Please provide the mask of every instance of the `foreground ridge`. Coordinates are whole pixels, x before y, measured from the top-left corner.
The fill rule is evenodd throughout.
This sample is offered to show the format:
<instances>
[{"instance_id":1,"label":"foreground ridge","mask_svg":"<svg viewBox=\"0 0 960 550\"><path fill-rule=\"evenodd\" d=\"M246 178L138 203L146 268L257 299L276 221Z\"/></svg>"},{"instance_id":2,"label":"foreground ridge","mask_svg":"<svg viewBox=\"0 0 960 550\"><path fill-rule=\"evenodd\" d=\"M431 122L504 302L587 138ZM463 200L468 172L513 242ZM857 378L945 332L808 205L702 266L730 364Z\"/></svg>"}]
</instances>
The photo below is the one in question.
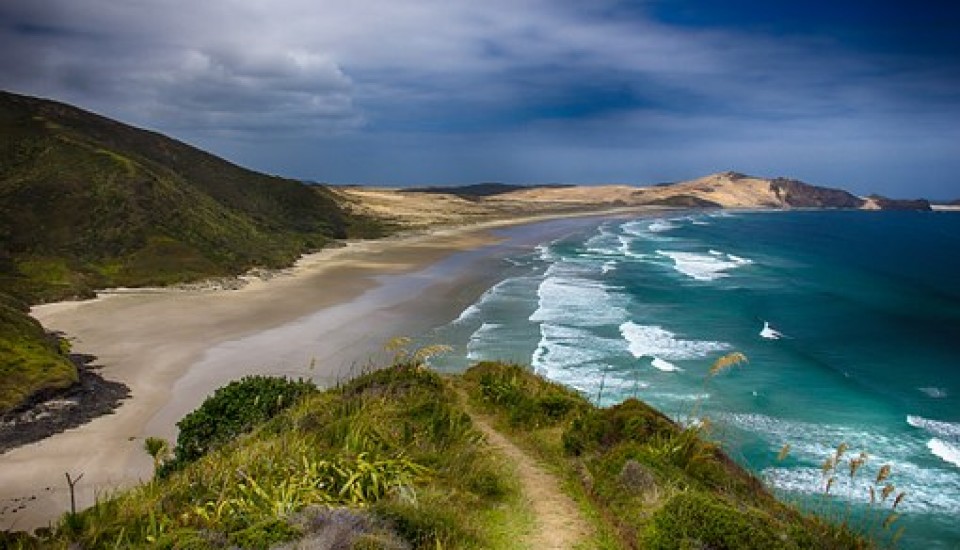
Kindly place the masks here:
<instances>
[{"instance_id":1,"label":"foreground ridge","mask_svg":"<svg viewBox=\"0 0 960 550\"><path fill-rule=\"evenodd\" d=\"M392 367L367 374L323 392L306 383L259 376L246 378L223 387L182 421L176 446L151 437L145 443L157 466L154 480L104 499L89 509L64 516L54 527L31 534L0 533L0 546L18 548L113 547L239 548L492 548L865 548L871 543L847 530L816 519L776 500L757 479L732 462L716 447L635 399L607 409L597 408L576 392L541 378L522 366L480 362L461 376L443 377L423 367L414 354Z\"/></svg>"}]
</instances>

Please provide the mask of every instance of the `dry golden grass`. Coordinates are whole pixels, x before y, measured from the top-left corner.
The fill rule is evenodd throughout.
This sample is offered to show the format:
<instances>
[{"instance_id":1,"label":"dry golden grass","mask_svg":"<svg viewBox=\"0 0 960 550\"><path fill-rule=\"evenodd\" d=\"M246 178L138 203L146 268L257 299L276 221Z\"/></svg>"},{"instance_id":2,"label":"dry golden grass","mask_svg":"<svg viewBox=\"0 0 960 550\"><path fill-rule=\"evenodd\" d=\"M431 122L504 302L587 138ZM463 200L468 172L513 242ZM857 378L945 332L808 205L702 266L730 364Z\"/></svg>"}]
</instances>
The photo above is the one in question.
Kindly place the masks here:
<instances>
[{"instance_id":1,"label":"dry golden grass","mask_svg":"<svg viewBox=\"0 0 960 550\"><path fill-rule=\"evenodd\" d=\"M713 364L709 372L709 376L715 376L733 367L741 364L748 363L747 357L742 352L731 352L717 359Z\"/></svg>"}]
</instances>

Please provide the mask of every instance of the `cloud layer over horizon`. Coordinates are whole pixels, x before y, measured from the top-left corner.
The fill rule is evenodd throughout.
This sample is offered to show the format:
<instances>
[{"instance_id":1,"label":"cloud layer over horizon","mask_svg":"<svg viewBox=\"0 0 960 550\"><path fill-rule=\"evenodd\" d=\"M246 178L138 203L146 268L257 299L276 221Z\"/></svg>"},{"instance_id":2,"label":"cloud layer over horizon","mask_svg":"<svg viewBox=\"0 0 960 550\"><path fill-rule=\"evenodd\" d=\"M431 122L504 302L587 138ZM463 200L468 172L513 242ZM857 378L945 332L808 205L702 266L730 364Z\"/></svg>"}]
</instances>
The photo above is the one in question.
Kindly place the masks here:
<instances>
[{"instance_id":1,"label":"cloud layer over horizon","mask_svg":"<svg viewBox=\"0 0 960 550\"><path fill-rule=\"evenodd\" d=\"M684 179L726 169L771 176L784 175L864 193L878 192L895 196L960 197L960 47L958 10L939 3L809 2L802 9L746 0L725 1L723 10L698 8L673 0L638 2L507 1L459 2L436 0L277 1L91 0L36 0L0 5L0 88L66 101L124 121L162 131L258 170L334 183L597 182L647 183Z\"/></svg>"}]
</instances>

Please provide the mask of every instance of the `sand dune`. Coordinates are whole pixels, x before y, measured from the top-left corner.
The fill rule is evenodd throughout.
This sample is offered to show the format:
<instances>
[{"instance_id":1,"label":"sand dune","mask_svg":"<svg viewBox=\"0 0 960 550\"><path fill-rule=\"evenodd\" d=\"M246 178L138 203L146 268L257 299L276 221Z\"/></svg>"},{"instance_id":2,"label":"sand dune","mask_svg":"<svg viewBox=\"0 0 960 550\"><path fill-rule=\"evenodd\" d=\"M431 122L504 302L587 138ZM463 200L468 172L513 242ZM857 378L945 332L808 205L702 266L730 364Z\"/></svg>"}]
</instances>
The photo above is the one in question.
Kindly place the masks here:
<instances>
[{"instance_id":1,"label":"sand dune","mask_svg":"<svg viewBox=\"0 0 960 550\"><path fill-rule=\"evenodd\" d=\"M673 184L650 186L638 186L622 184L531 187L487 196L467 197L446 193L426 193L384 188L346 188L339 190L357 209L390 219L408 227L424 227L439 224L455 224L508 216L589 209L651 205L671 207L714 207L748 209L766 208L783 209L802 207L857 208L870 203L841 190L820 187L789 179L752 177L734 172L724 172Z\"/></svg>"},{"instance_id":2,"label":"sand dune","mask_svg":"<svg viewBox=\"0 0 960 550\"><path fill-rule=\"evenodd\" d=\"M733 172L724 172L674 184L643 187L624 185L580 186L556 188L536 188L508 193L492 197L490 201L503 204L514 202L537 203L541 204L618 205L630 206L655 204L665 206L716 206L726 208L782 208L805 207L858 207L863 201L846 192L809 185L798 181L779 178L772 179L748 176Z\"/></svg>"}]
</instances>

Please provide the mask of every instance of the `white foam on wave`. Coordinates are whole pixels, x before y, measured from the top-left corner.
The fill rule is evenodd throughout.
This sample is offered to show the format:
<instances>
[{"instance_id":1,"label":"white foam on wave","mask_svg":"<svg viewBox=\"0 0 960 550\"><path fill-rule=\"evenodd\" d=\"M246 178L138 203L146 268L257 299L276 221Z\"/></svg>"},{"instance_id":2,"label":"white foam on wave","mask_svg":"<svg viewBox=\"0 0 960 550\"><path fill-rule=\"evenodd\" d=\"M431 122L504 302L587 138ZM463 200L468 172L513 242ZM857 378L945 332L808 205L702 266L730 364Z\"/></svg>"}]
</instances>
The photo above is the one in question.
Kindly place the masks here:
<instances>
[{"instance_id":1,"label":"white foam on wave","mask_svg":"<svg viewBox=\"0 0 960 550\"><path fill-rule=\"evenodd\" d=\"M684 393L662 392L649 392L644 394L643 399L653 404L663 403L690 402L695 402L707 400L712 396L708 393ZM675 418L675 419L688 426L693 419L686 415L680 415Z\"/></svg>"},{"instance_id":2,"label":"white foam on wave","mask_svg":"<svg viewBox=\"0 0 960 550\"><path fill-rule=\"evenodd\" d=\"M891 462L892 479L897 488L903 488L906 492L906 499L897 507L900 512L941 514L952 516L960 505L960 476L946 469L920 468L909 463ZM812 465L803 467L768 467L761 472L762 477L779 490L800 494L817 496L824 493L826 481L820 466ZM845 501L865 506L869 504L869 489L876 476L877 469L882 463L870 457L865 468L853 480L847 475L837 475L830 494ZM888 507L894 497L887 501Z\"/></svg>"},{"instance_id":3,"label":"white foam on wave","mask_svg":"<svg viewBox=\"0 0 960 550\"><path fill-rule=\"evenodd\" d=\"M590 394L597 391L601 383L608 388L622 387L635 382L626 379L619 373L610 367L609 359L624 352L622 341L601 337L592 333L589 329L542 323L540 326L541 338L531 360L534 370L550 379L570 386Z\"/></svg>"},{"instance_id":4,"label":"white foam on wave","mask_svg":"<svg viewBox=\"0 0 960 550\"><path fill-rule=\"evenodd\" d=\"M481 345L489 341L493 333L505 326L498 323L488 323L484 322L477 330L472 333L467 344L467 359L474 361L482 359L481 353L477 350Z\"/></svg>"},{"instance_id":5,"label":"white foam on wave","mask_svg":"<svg viewBox=\"0 0 960 550\"><path fill-rule=\"evenodd\" d=\"M674 364L662 359L658 357L654 357L651 362L651 366L661 371L666 372L675 372L682 371L682 369Z\"/></svg>"},{"instance_id":6,"label":"white foam on wave","mask_svg":"<svg viewBox=\"0 0 960 550\"><path fill-rule=\"evenodd\" d=\"M538 287L538 307L529 318L530 321L579 326L619 325L626 317L628 313L619 305L626 299L615 288L600 282L580 277L558 275L546 277Z\"/></svg>"},{"instance_id":7,"label":"white foam on wave","mask_svg":"<svg viewBox=\"0 0 960 550\"><path fill-rule=\"evenodd\" d=\"M908 488L908 496L901 508L909 511L947 513L960 507L960 473L951 467L937 468L914 463L912 458L933 450L926 438L920 439L905 436L894 431L887 433L855 426L787 420L754 413L720 413L714 415L718 421L735 426L758 435L769 445L771 456L785 443L791 443L790 456L801 464L787 467L776 466L763 470L764 477L781 490L812 495L823 494L825 480L820 466L825 458L834 454L837 443L845 441L849 446L848 456L855 456L861 451L868 452L868 460L854 480L845 475L838 475L836 487L831 493L851 502L863 504L869 500L869 484L875 479L880 467L889 464L893 472L890 479L899 487ZM956 446L936 437L947 446L936 444L936 450L951 458L958 458L949 451L958 450Z\"/></svg>"},{"instance_id":8,"label":"white foam on wave","mask_svg":"<svg viewBox=\"0 0 960 550\"><path fill-rule=\"evenodd\" d=\"M605 261L601 266L601 273L606 274L616 269L617 262L613 261Z\"/></svg>"},{"instance_id":9,"label":"white foam on wave","mask_svg":"<svg viewBox=\"0 0 960 550\"><path fill-rule=\"evenodd\" d=\"M498 297L505 287L517 281L517 278L510 278L499 282L485 291L478 300L464 309L452 323L455 324L462 324L478 315L484 306Z\"/></svg>"},{"instance_id":10,"label":"white foam on wave","mask_svg":"<svg viewBox=\"0 0 960 550\"><path fill-rule=\"evenodd\" d=\"M461 324L474 317L479 314L480 308L478 304L474 303L465 308L452 323L455 324Z\"/></svg>"},{"instance_id":11,"label":"white foam on wave","mask_svg":"<svg viewBox=\"0 0 960 550\"><path fill-rule=\"evenodd\" d=\"M588 252L602 256L611 256L616 255L621 251L619 247L621 243L618 235L611 233L605 226L600 226L597 234L586 240L584 244Z\"/></svg>"},{"instance_id":12,"label":"white foam on wave","mask_svg":"<svg viewBox=\"0 0 960 550\"><path fill-rule=\"evenodd\" d=\"M633 238L619 234L618 239L620 244L617 251L620 255L628 258L641 259L647 258L645 254L638 253L631 250L631 245L633 242Z\"/></svg>"},{"instance_id":13,"label":"white foam on wave","mask_svg":"<svg viewBox=\"0 0 960 550\"><path fill-rule=\"evenodd\" d=\"M541 339L533 356L532 361L535 367L551 370L547 367L574 367L579 364L596 362L622 351L622 345L620 341L596 336L589 330L578 327L572 327L548 323L542 323L540 327Z\"/></svg>"},{"instance_id":14,"label":"white foam on wave","mask_svg":"<svg viewBox=\"0 0 960 550\"><path fill-rule=\"evenodd\" d=\"M960 500L956 495L957 484L949 475L937 470L924 470L928 474L918 477L910 476L908 482L901 482L896 486L906 488L906 499L896 508L902 512L919 513L952 514L960 504ZM761 476L770 484L782 491L813 496L822 496L827 485L821 468L814 466L801 468L773 467L763 469ZM853 479L844 475L836 476L836 482L831 486L830 494L844 501L866 506L870 503L870 485L876 475L872 472L868 475L859 475ZM894 475L899 471L900 466L893 466ZM895 497L891 496L887 502L887 507Z\"/></svg>"},{"instance_id":15,"label":"white foam on wave","mask_svg":"<svg viewBox=\"0 0 960 550\"><path fill-rule=\"evenodd\" d=\"M658 358L664 362L671 361L701 358L717 351L728 349L729 345L721 342L690 340L679 339L676 334L655 325L641 325L628 321L621 324L619 328L622 336L626 340L630 353L637 358Z\"/></svg>"},{"instance_id":16,"label":"white foam on wave","mask_svg":"<svg viewBox=\"0 0 960 550\"><path fill-rule=\"evenodd\" d=\"M924 430L933 435L948 438L960 440L960 423L947 422L927 419L917 415L907 415L906 420L909 425Z\"/></svg>"},{"instance_id":17,"label":"white foam on wave","mask_svg":"<svg viewBox=\"0 0 960 550\"><path fill-rule=\"evenodd\" d=\"M948 396L948 392L945 388L933 387L919 387L918 390L923 393L932 398L939 399L944 398Z\"/></svg>"},{"instance_id":18,"label":"white foam on wave","mask_svg":"<svg viewBox=\"0 0 960 550\"><path fill-rule=\"evenodd\" d=\"M676 239L662 234L677 228L678 226L665 219L659 219L652 221L643 219L630 221L621 225L620 230L624 234L631 237L638 238L648 241L661 241L666 242L673 241Z\"/></svg>"},{"instance_id":19,"label":"white foam on wave","mask_svg":"<svg viewBox=\"0 0 960 550\"><path fill-rule=\"evenodd\" d=\"M960 467L960 446L953 445L938 438L933 438L927 442L927 446L933 454L945 461L955 466Z\"/></svg>"},{"instance_id":20,"label":"white foam on wave","mask_svg":"<svg viewBox=\"0 0 960 550\"><path fill-rule=\"evenodd\" d=\"M552 250L552 243L545 243L543 244L538 244L535 248L538 253L540 260L547 262L553 262L559 259L558 255Z\"/></svg>"},{"instance_id":21,"label":"white foam on wave","mask_svg":"<svg viewBox=\"0 0 960 550\"><path fill-rule=\"evenodd\" d=\"M670 220L658 219L648 225L647 228L650 232L657 233L664 232L676 229L680 226L673 223L672 224Z\"/></svg>"},{"instance_id":22,"label":"white foam on wave","mask_svg":"<svg viewBox=\"0 0 960 550\"><path fill-rule=\"evenodd\" d=\"M916 442L893 433L883 433L865 430L859 427L825 423L817 423L783 419L756 413L719 413L718 419L759 435L771 444L774 453L785 443L791 443L791 455L818 463L835 450L835 446L840 442L846 442L851 449L864 450L873 454L884 452L886 457L872 456L871 461L890 460L898 456L906 456L916 451Z\"/></svg>"},{"instance_id":23,"label":"white foam on wave","mask_svg":"<svg viewBox=\"0 0 960 550\"><path fill-rule=\"evenodd\" d=\"M635 220L624 223L620 226L620 230L629 235L636 236L645 236L647 233L648 224L640 220Z\"/></svg>"},{"instance_id":24,"label":"white foam on wave","mask_svg":"<svg viewBox=\"0 0 960 550\"><path fill-rule=\"evenodd\" d=\"M740 267L754 263L749 259L712 250L707 254L688 252L656 250L657 254L671 259L674 263L674 269L682 274L699 281L710 281L729 276L728 271Z\"/></svg>"}]
</instances>

